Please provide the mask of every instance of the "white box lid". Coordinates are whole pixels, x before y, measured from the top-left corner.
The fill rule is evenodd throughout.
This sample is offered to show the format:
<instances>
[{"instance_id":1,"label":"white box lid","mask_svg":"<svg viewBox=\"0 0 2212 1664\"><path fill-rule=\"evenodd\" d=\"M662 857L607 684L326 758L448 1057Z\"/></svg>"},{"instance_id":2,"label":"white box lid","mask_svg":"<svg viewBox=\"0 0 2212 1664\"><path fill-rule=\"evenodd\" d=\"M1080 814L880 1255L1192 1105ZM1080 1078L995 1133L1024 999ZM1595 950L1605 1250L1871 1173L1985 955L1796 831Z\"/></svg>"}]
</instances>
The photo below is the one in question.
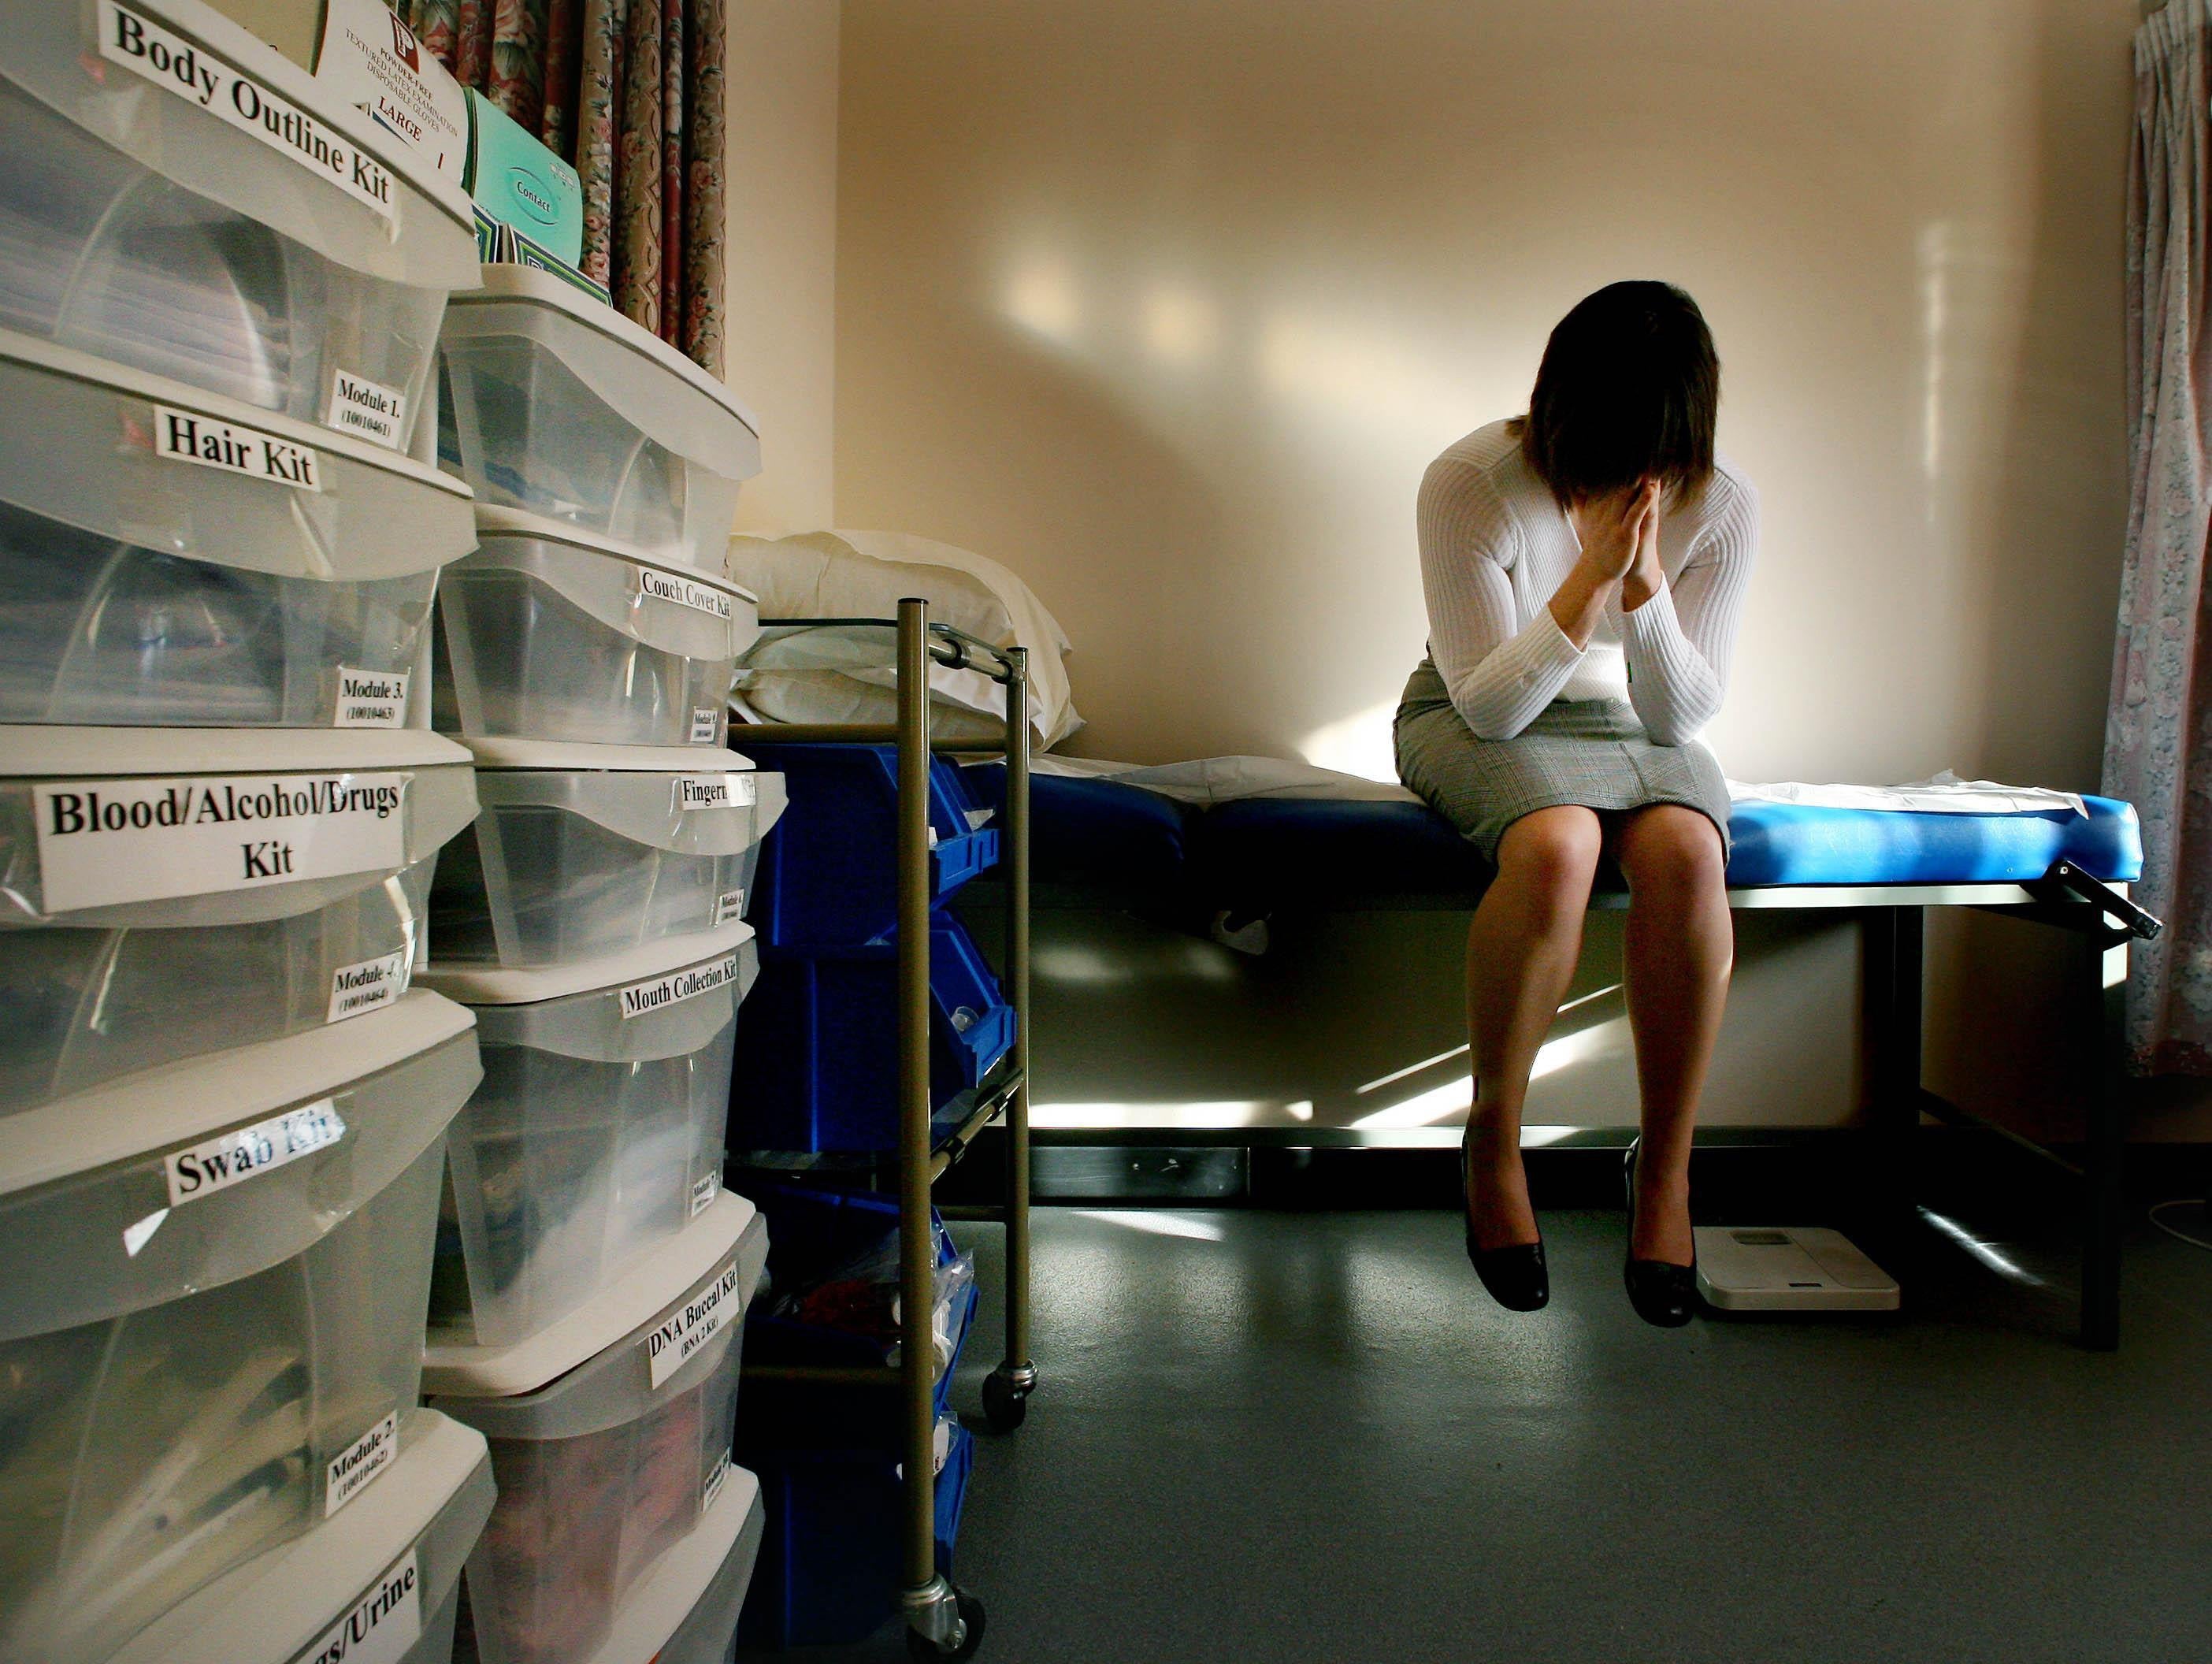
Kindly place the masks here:
<instances>
[{"instance_id":1,"label":"white box lid","mask_svg":"<svg viewBox=\"0 0 2212 1664\"><path fill-rule=\"evenodd\" d=\"M629 984L733 954L754 938L754 926L740 919L705 932L688 933L647 943L573 965L515 969L433 963L422 966L415 972L415 983L468 1005L523 1005L579 994L612 991Z\"/></svg>"}]
</instances>

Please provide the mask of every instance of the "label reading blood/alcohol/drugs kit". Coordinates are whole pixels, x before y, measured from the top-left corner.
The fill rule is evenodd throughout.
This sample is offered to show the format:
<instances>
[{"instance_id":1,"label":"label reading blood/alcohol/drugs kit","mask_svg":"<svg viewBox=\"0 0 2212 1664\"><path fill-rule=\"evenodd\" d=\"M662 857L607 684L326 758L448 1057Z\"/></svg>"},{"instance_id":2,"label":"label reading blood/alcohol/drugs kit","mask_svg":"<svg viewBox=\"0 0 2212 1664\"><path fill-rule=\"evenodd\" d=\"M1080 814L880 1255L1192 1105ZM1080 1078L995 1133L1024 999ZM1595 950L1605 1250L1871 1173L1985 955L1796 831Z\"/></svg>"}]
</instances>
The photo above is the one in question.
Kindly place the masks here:
<instances>
[{"instance_id":1,"label":"label reading blood/alcohol/drugs kit","mask_svg":"<svg viewBox=\"0 0 2212 1664\"><path fill-rule=\"evenodd\" d=\"M656 1388L706 1345L734 1313L738 1278L738 1264L734 1257L716 1275L710 1284L647 1335L645 1342L651 1386Z\"/></svg>"},{"instance_id":2,"label":"label reading blood/alcohol/drugs kit","mask_svg":"<svg viewBox=\"0 0 2212 1664\"><path fill-rule=\"evenodd\" d=\"M416 1552L410 1548L405 1556L379 1578L366 1596L295 1660L293 1664L397 1664L421 1638L422 1625L420 1578Z\"/></svg>"},{"instance_id":3,"label":"label reading blood/alcohol/drugs kit","mask_svg":"<svg viewBox=\"0 0 2212 1664\"><path fill-rule=\"evenodd\" d=\"M747 806L756 803L757 787L752 775L743 773L720 773L707 774L675 776L672 790L672 810L675 812Z\"/></svg>"},{"instance_id":4,"label":"label reading blood/alcohol/drugs kit","mask_svg":"<svg viewBox=\"0 0 2212 1664\"><path fill-rule=\"evenodd\" d=\"M405 726L410 671L365 671L341 665L336 668L337 685L334 726L342 728L362 727L399 728Z\"/></svg>"},{"instance_id":5,"label":"label reading blood/alcohol/drugs kit","mask_svg":"<svg viewBox=\"0 0 2212 1664\"><path fill-rule=\"evenodd\" d=\"M348 1130L333 1099L325 1098L163 1157L170 1204L176 1207L215 1193L333 1145L343 1139Z\"/></svg>"},{"instance_id":6,"label":"label reading blood/alcohol/drugs kit","mask_svg":"<svg viewBox=\"0 0 2212 1664\"><path fill-rule=\"evenodd\" d=\"M232 422L199 413L157 404L154 407L154 449L159 456L277 483L308 492L320 493L319 459L316 450L247 424Z\"/></svg>"},{"instance_id":7,"label":"label reading blood/alcohol/drugs kit","mask_svg":"<svg viewBox=\"0 0 2212 1664\"><path fill-rule=\"evenodd\" d=\"M703 612L726 621L733 616L731 598L727 592L675 573L657 568L635 568L636 592L642 598L657 599Z\"/></svg>"},{"instance_id":8,"label":"label reading blood/alcohol/drugs kit","mask_svg":"<svg viewBox=\"0 0 2212 1664\"><path fill-rule=\"evenodd\" d=\"M713 1204L720 1193L720 1178L719 1173L710 1171L693 1182L690 1200L690 1217L696 1217Z\"/></svg>"},{"instance_id":9,"label":"label reading blood/alcohol/drugs kit","mask_svg":"<svg viewBox=\"0 0 2212 1664\"><path fill-rule=\"evenodd\" d=\"M742 917L744 910L745 891L740 887L718 895L711 923L715 928Z\"/></svg>"},{"instance_id":10,"label":"label reading blood/alcohol/drugs kit","mask_svg":"<svg viewBox=\"0 0 2212 1664\"><path fill-rule=\"evenodd\" d=\"M404 949L384 956L340 968L334 974L326 1022L332 1023L395 1003L406 988L410 957Z\"/></svg>"},{"instance_id":11,"label":"label reading blood/alcohol/drugs kit","mask_svg":"<svg viewBox=\"0 0 2212 1664\"><path fill-rule=\"evenodd\" d=\"M325 1518L334 1514L397 1458L397 1417L394 1412L385 1416L360 1437L326 1464Z\"/></svg>"},{"instance_id":12,"label":"label reading blood/alcohol/drugs kit","mask_svg":"<svg viewBox=\"0 0 2212 1664\"><path fill-rule=\"evenodd\" d=\"M392 449L401 448L404 442L404 418L407 401L404 393L343 369L336 370L324 417L325 426L353 433Z\"/></svg>"},{"instance_id":13,"label":"label reading blood/alcohol/drugs kit","mask_svg":"<svg viewBox=\"0 0 2212 1664\"><path fill-rule=\"evenodd\" d=\"M295 164L332 184L388 222L397 216L394 178L382 164L330 126L315 118L252 75L118 0L96 0L100 58L121 66L258 140Z\"/></svg>"},{"instance_id":14,"label":"label reading blood/alcohol/drugs kit","mask_svg":"<svg viewBox=\"0 0 2212 1664\"><path fill-rule=\"evenodd\" d=\"M620 1015L625 1021L721 988L736 981L738 957L733 955L620 989Z\"/></svg>"},{"instance_id":15,"label":"label reading blood/alcohol/drugs kit","mask_svg":"<svg viewBox=\"0 0 2212 1664\"><path fill-rule=\"evenodd\" d=\"M717 743L720 712L714 707L694 708L690 731L689 743L695 744L713 744Z\"/></svg>"},{"instance_id":16,"label":"label reading blood/alcohol/drugs kit","mask_svg":"<svg viewBox=\"0 0 2212 1664\"><path fill-rule=\"evenodd\" d=\"M35 784L33 789L42 908L46 914L337 876L405 865L405 772L313 775L144 778Z\"/></svg>"}]
</instances>

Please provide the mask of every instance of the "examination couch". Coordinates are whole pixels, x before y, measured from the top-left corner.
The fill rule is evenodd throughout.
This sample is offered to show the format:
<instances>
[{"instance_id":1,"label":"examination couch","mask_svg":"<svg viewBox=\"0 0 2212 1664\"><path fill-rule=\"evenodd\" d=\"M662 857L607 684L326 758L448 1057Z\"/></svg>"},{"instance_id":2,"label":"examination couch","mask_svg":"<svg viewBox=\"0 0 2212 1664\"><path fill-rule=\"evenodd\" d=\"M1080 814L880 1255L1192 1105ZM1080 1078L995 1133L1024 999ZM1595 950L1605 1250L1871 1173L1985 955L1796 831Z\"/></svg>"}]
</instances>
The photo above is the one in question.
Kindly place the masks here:
<instances>
[{"instance_id":1,"label":"examination couch","mask_svg":"<svg viewBox=\"0 0 2212 1664\"><path fill-rule=\"evenodd\" d=\"M2085 1144L2078 1163L2036 1145L2037 1153L2076 1175L2087 1196L2079 1326L2085 1345L2112 1349L2118 1333L2124 1126L2120 1026L2129 944L2159 930L2125 894L2142 870L2139 826L2130 805L2091 796L2085 811L1960 814L1739 802L1732 817L1729 884L1733 908L1844 910L1865 931L1866 1128L1893 1192L1885 1202L1900 1219L1912 1210L1911 1140L1924 1114L1948 1121L1971 1119L1922 1085L1923 928L1928 908L1960 906L2019 917L2073 933L2085 944L2069 1018L2094 1029L2094 1078L2083 1083ZM1116 780L1036 774L1030 785L1034 879L1041 894L1079 894L1216 921L1233 941L1256 923L1299 912L1472 907L1489 878L1487 867L1437 815L1414 801L1257 796L1200 807ZM1003 766L980 762L966 769L970 789L984 803L1003 798ZM1594 908L1625 906L1619 884L1602 877Z\"/></svg>"}]
</instances>

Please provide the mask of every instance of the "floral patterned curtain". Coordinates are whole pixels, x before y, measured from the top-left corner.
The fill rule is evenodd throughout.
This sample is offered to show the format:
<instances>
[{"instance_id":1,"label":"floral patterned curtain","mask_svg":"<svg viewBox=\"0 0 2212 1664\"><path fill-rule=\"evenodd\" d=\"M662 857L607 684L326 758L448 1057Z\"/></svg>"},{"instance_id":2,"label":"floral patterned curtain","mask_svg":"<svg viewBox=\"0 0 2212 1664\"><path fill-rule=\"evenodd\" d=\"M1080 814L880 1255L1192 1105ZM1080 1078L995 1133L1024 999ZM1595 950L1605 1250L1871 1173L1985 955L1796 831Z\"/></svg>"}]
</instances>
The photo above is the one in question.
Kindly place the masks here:
<instances>
[{"instance_id":1,"label":"floral patterned curtain","mask_svg":"<svg viewBox=\"0 0 2212 1664\"><path fill-rule=\"evenodd\" d=\"M582 270L609 288L619 310L719 375L724 338L724 0L390 0L398 14L462 83L475 88L578 170L585 209Z\"/></svg>"},{"instance_id":2,"label":"floral patterned curtain","mask_svg":"<svg viewBox=\"0 0 2212 1664\"><path fill-rule=\"evenodd\" d=\"M2148 1072L2212 1075L2212 627L2204 590L2208 531L2212 520L2212 330L2208 167L2212 167L2212 32L2208 0L2173 0L2145 22L2136 36L2136 131L2130 161L2125 284L2131 493L2105 757L2104 790L2136 803L2142 819L2146 859L2140 901L2168 921L2162 938L2135 946L2129 1005L2130 1048L2135 1066Z\"/></svg>"}]
</instances>

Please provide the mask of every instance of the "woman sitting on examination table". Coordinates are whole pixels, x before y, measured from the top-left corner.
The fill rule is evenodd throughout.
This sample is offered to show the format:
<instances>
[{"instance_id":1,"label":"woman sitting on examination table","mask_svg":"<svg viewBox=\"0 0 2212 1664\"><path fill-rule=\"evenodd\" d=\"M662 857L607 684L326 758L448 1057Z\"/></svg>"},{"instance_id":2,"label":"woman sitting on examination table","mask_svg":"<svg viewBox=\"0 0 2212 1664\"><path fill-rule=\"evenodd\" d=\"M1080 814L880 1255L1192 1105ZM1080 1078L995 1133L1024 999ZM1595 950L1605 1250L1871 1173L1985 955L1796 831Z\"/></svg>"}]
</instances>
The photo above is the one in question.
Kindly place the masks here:
<instances>
[{"instance_id":1,"label":"woman sitting on examination table","mask_svg":"<svg viewBox=\"0 0 2212 1664\"><path fill-rule=\"evenodd\" d=\"M1430 630L1429 654L1409 680L1395 721L1400 776L1497 866L1470 929L1467 975L1475 1095L1462 1147L1467 1249L1483 1284L1502 1306L1533 1311L1548 1302L1548 1270L1519 1150L1529 1072L1575 970L1595 872L1602 854L1613 857L1630 890L1623 975L1640 1093L1640 1137L1629 1151L1626 1290L1638 1314L1662 1327L1686 1323L1696 1297L1688 1172L1695 1112L1723 1011L1734 950L1725 883L1729 801L1721 768L1697 737L1719 710L1757 539L1756 495L1713 451L1720 369L1708 325L1687 294L1661 282L1626 282L1603 288L1573 307L1550 336L1526 415L1482 428L1449 447L1427 470L1418 498L1419 538Z\"/></svg>"}]
</instances>

